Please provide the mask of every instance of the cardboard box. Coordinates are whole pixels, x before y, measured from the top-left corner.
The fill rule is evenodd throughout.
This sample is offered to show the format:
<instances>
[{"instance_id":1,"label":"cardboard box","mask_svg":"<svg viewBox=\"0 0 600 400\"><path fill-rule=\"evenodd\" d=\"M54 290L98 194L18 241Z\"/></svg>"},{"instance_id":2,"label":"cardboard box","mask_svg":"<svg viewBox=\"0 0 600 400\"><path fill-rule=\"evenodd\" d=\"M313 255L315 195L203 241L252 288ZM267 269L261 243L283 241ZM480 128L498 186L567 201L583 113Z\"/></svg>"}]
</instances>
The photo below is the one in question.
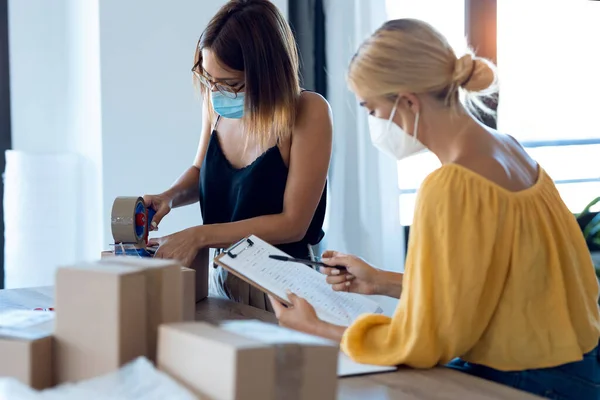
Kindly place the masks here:
<instances>
[{"instance_id":1,"label":"cardboard box","mask_svg":"<svg viewBox=\"0 0 600 400\"><path fill-rule=\"evenodd\" d=\"M146 306L146 278L143 270L104 262L84 264L79 266L59 268L56 273L55 300L56 311L55 330L55 366L57 383L71 382L95 377L113 371L128 362L140 356L147 356L148 348L146 334L147 311Z\"/></svg>"},{"instance_id":2,"label":"cardboard box","mask_svg":"<svg viewBox=\"0 0 600 400\"><path fill-rule=\"evenodd\" d=\"M185 267L181 267L182 275L182 281L183 321L195 321L196 301L195 285L196 283L196 274L195 270Z\"/></svg>"},{"instance_id":3,"label":"cardboard box","mask_svg":"<svg viewBox=\"0 0 600 400\"><path fill-rule=\"evenodd\" d=\"M196 303L207 298L209 291L209 249L206 248L199 251L190 268L196 270L196 281L195 285L196 295Z\"/></svg>"},{"instance_id":4,"label":"cardboard box","mask_svg":"<svg viewBox=\"0 0 600 400\"><path fill-rule=\"evenodd\" d=\"M288 399L293 392L295 400L331 400L337 398L337 384L338 380L337 371L339 352L339 345L329 340L280 327L280 326L255 320L247 320L245 321L230 321L222 323L220 327L226 331L273 346L276 350L276 366L274 371L276 384L275 391L275 399L280 400Z\"/></svg>"},{"instance_id":5,"label":"cardboard box","mask_svg":"<svg viewBox=\"0 0 600 400\"><path fill-rule=\"evenodd\" d=\"M159 342L157 366L160 370L168 374L200 398L208 397L215 400L269 400L274 398L275 371L275 348L266 344L224 331L214 326L200 322L185 322L176 324L162 325L159 330Z\"/></svg>"},{"instance_id":6,"label":"cardboard box","mask_svg":"<svg viewBox=\"0 0 600 400\"><path fill-rule=\"evenodd\" d=\"M337 368L339 349L338 345L326 340L257 321L231 321L217 327L201 322L164 325L160 327L159 339L158 368L172 376L198 396L206 396L218 400L242 400L249 399L280 400L289 399L292 392L297 400L331 400L337 397Z\"/></svg>"},{"instance_id":7,"label":"cardboard box","mask_svg":"<svg viewBox=\"0 0 600 400\"><path fill-rule=\"evenodd\" d=\"M12 377L29 386L35 389L42 390L53 386L52 357L52 336L47 336L42 338L34 340L28 340L12 338L0 338L0 354L2 354L0 361L0 376L5 377Z\"/></svg>"},{"instance_id":8,"label":"cardboard box","mask_svg":"<svg viewBox=\"0 0 600 400\"><path fill-rule=\"evenodd\" d=\"M209 249L201 249L189 268L196 271L195 278L195 293L196 303L208 297L209 289ZM111 251L102 251L100 256L101 260L113 257L118 257ZM145 257L139 257L136 259L150 259ZM134 256L124 256L126 257L137 258ZM121 255L117 256L121 258Z\"/></svg>"},{"instance_id":9,"label":"cardboard box","mask_svg":"<svg viewBox=\"0 0 600 400\"><path fill-rule=\"evenodd\" d=\"M0 321L0 377L12 377L24 384L36 389L40 390L52 387L54 383L53 374L53 361L52 354L53 340L51 335L54 329L53 321L54 313L18 309L1 312ZM40 324L40 317L44 320Z\"/></svg>"},{"instance_id":10,"label":"cardboard box","mask_svg":"<svg viewBox=\"0 0 600 400\"><path fill-rule=\"evenodd\" d=\"M158 327L164 323L183 322L183 288L181 266L177 261L130 256L117 256L111 259L106 259L107 262L135 268L141 268L146 276L146 287L147 331L147 341L148 349L146 353L150 361L156 361Z\"/></svg>"}]
</instances>

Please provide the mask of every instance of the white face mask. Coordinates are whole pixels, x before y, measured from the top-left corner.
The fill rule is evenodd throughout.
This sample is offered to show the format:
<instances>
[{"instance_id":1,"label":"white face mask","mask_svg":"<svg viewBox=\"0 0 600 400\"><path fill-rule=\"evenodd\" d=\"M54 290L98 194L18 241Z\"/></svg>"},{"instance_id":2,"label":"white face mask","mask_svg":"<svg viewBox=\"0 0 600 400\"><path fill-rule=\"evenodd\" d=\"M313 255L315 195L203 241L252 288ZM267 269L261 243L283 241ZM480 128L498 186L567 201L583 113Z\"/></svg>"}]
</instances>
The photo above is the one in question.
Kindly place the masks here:
<instances>
[{"instance_id":1,"label":"white face mask","mask_svg":"<svg viewBox=\"0 0 600 400\"><path fill-rule=\"evenodd\" d=\"M380 151L394 157L398 160L401 160L426 150L428 149L417 139L418 126L419 118L419 113L416 115L414 127L414 136L410 135L392 121L396 111L397 105L396 104L388 121L387 120L370 115L368 119L369 125L369 129L372 143Z\"/></svg>"}]
</instances>

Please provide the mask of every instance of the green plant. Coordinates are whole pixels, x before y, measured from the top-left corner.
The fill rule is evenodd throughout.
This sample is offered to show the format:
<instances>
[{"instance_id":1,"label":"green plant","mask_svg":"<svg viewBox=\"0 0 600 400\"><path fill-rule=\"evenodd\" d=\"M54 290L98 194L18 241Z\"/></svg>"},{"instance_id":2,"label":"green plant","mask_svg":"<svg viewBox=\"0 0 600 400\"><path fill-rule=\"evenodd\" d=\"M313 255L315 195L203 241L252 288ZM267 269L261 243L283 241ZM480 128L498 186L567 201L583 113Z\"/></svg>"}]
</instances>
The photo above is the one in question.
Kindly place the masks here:
<instances>
[{"instance_id":1,"label":"green plant","mask_svg":"<svg viewBox=\"0 0 600 400\"><path fill-rule=\"evenodd\" d=\"M600 246L600 213L597 213L583 228L583 233L586 240L589 244ZM582 218L590 214L590 209L597 204L600 203L600 197L597 197L588 204L581 213L577 216L578 220L582 220Z\"/></svg>"}]
</instances>

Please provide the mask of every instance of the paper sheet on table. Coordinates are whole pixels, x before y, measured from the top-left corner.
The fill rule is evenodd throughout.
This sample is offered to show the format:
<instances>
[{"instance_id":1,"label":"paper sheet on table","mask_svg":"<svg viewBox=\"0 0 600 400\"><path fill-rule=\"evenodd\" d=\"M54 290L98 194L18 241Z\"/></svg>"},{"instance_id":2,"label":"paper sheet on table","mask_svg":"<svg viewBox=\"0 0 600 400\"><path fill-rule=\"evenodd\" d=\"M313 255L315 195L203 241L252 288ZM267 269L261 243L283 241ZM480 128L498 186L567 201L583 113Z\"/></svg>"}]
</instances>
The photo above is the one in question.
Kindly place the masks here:
<instances>
[{"instance_id":1,"label":"paper sheet on table","mask_svg":"<svg viewBox=\"0 0 600 400\"><path fill-rule=\"evenodd\" d=\"M0 399L41 400L136 400L140 399L149 400L197 400L194 395L167 375L155 369L153 365L145 358L138 358L117 371L92 379L72 384L66 384L42 391L35 391L11 378L0 378Z\"/></svg>"},{"instance_id":2,"label":"paper sheet on table","mask_svg":"<svg viewBox=\"0 0 600 400\"><path fill-rule=\"evenodd\" d=\"M304 298L314 307L319 317L323 320L337 325L348 326L360 315L366 313L383 313L378 303L363 295L343 292L335 292L326 281L326 277L313 269L301 263L286 262L270 259L269 255L276 255L285 256L286 254L257 237L252 235L232 247L215 259L216 263L231 271L249 283L283 300L287 299L287 289Z\"/></svg>"},{"instance_id":3,"label":"paper sheet on table","mask_svg":"<svg viewBox=\"0 0 600 400\"><path fill-rule=\"evenodd\" d=\"M6 310L19 309L30 310L37 307L44 308L53 307L53 288L41 288L23 288L16 290L0 290L0 312Z\"/></svg>"},{"instance_id":4,"label":"paper sheet on table","mask_svg":"<svg viewBox=\"0 0 600 400\"><path fill-rule=\"evenodd\" d=\"M22 339L33 340L50 335L53 331L54 312L50 311L38 311L17 309L15 310L8 310L0 311L0 337L9 337Z\"/></svg>"},{"instance_id":5,"label":"paper sheet on table","mask_svg":"<svg viewBox=\"0 0 600 400\"><path fill-rule=\"evenodd\" d=\"M357 363L350 359L347 355L340 351L338 362L338 369L337 371L338 377L348 377L352 376L372 374L395 371L398 367L381 366L365 364L361 364Z\"/></svg>"}]
</instances>

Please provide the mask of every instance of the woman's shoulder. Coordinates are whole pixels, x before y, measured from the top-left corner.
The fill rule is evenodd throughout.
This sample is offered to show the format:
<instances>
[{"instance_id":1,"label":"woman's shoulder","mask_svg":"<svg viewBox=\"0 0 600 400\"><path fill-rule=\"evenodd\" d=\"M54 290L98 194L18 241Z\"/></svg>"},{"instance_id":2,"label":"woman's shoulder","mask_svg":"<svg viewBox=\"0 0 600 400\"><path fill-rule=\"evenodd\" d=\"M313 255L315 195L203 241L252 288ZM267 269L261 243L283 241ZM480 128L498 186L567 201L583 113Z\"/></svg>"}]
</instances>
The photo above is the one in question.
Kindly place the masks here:
<instances>
[{"instance_id":1,"label":"woman's shoulder","mask_svg":"<svg viewBox=\"0 0 600 400\"><path fill-rule=\"evenodd\" d=\"M419 190L419 198L424 201L435 199L452 202L456 201L460 202L471 201L488 203L494 199L495 204L501 200L507 204L517 203L527 198L529 203L539 194L547 193L549 188L553 187L553 183L542 168L538 166L537 176L531 185L514 190L491 179L477 170L458 163L450 163L444 165L433 172L424 180Z\"/></svg>"},{"instance_id":2,"label":"woman's shoulder","mask_svg":"<svg viewBox=\"0 0 600 400\"><path fill-rule=\"evenodd\" d=\"M419 197L423 198L432 197L440 199L459 198L463 198L466 196L477 196L482 192L489 194L490 189L494 189L494 184L490 181L467 166L457 163L449 163L443 165L428 175L423 181L419 190Z\"/></svg>"},{"instance_id":3,"label":"woman's shoulder","mask_svg":"<svg viewBox=\"0 0 600 400\"><path fill-rule=\"evenodd\" d=\"M300 95L297 105L297 110L294 131L292 135L301 134L317 135L322 137L323 131L329 132L331 136L333 127L331 108L327 100L318 93L309 91L303 91Z\"/></svg>"},{"instance_id":4,"label":"woman's shoulder","mask_svg":"<svg viewBox=\"0 0 600 400\"><path fill-rule=\"evenodd\" d=\"M332 113L328 102L321 94L311 91L305 90L300 93L299 98L297 105L297 114L298 118L305 118L309 119L316 116L323 115L327 116Z\"/></svg>"},{"instance_id":5,"label":"woman's shoulder","mask_svg":"<svg viewBox=\"0 0 600 400\"><path fill-rule=\"evenodd\" d=\"M441 186L448 189L463 188L467 187L471 190L482 189L513 197L529 191L538 185L543 172L537 162L533 160L515 139L508 135L502 134L494 134L484 144L466 151L431 174L426 180L427 186L437 188Z\"/></svg>"}]
</instances>

